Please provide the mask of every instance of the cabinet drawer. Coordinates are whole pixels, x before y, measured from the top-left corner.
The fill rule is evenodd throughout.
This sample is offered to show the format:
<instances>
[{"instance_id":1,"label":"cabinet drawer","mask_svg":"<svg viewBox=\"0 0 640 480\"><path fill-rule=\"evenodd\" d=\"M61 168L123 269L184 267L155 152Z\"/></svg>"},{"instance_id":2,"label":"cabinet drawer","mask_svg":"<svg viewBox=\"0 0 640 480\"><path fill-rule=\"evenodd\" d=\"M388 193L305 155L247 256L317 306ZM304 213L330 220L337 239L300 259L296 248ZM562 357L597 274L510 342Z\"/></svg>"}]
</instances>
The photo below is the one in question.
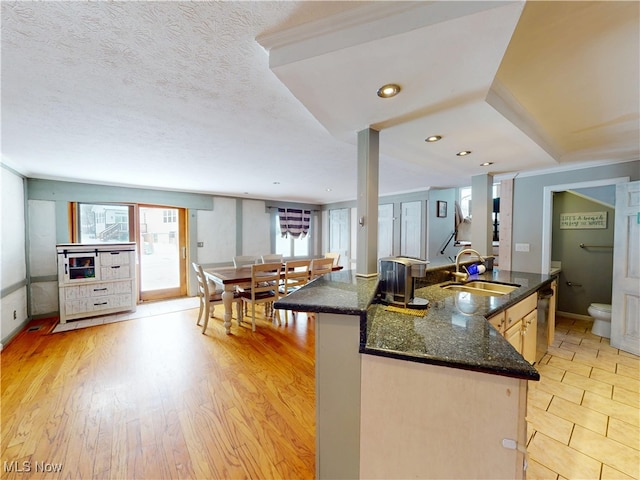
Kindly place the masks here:
<instances>
[{"instance_id":1,"label":"cabinet drawer","mask_svg":"<svg viewBox=\"0 0 640 480\"><path fill-rule=\"evenodd\" d=\"M506 313L503 311L489 318L488 320L496 329L499 333L503 334L505 330L505 323Z\"/></svg>"},{"instance_id":2,"label":"cabinet drawer","mask_svg":"<svg viewBox=\"0 0 640 480\"><path fill-rule=\"evenodd\" d=\"M102 296L106 296L116 294L133 294L132 282L128 281L122 281L120 282L101 282L89 285L82 285L66 287L64 289L64 298L66 301L70 301L83 298L90 298Z\"/></svg>"},{"instance_id":3,"label":"cabinet drawer","mask_svg":"<svg viewBox=\"0 0 640 480\"><path fill-rule=\"evenodd\" d=\"M520 320L515 322L512 326L505 331L504 337L518 352L522 352L522 341L523 343L522 334L522 320Z\"/></svg>"},{"instance_id":4,"label":"cabinet drawer","mask_svg":"<svg viewBox=\"0 0 640 480\"><path fill-rule=\"evenodd\" d=\"M528 314L537 308L537 294L535 293L516 304L506 310L506 324L505 328L508 329L516 322L520 320Z\"/></svg>"},{"instance_id":5,"label":"cabinet drawer","mask_svg":"<svg viewBox=\"0 0 640 480\"><path fill-rule=\"evenodd\" d=\"M117 308L124 308L131 307L132 303L131 300L131 295L114 295L102 297L99 297L89 300L90 304L89 305L90 310L95 311L105 310Z\"/></svg>"},{"instance_id":6,"label":"cabinet drawer","mask_svg":"<svg viewBox=\"0 0 640 480\"><path fill-rule=\"evenodd\" d=\"M130 265L131 261L131 257L130 252L100 252L99 254L100 266L119 266Z\"/></svg>"},{"instance_id":7,"label":"cabinet drawer","mask_svg":"<svg viewBox=\"0 0 640 480\"><path fill-rule=\"evenodd\" d=\"M131 267L128 265L112 265L110 266L101 266L100 272L101 274L101 280L108 280L127 279L132 277L131 272Z\"/></svg>"},{"instance_id":8,"label":"cabinet drawer","mask_svg":"<svg viewBox=\"0 0 640 480\"><path fill-rule=\"evenodd\" d=\"M80 298L73 300L67 301L64 306L66 315L69 316L87 313L98 312L102 310L108 310L116 308L121 308L125 309L133 307L131 294L122 294L118 295L100 296L88 298Z\"/></svg>"},{"instance_id":9,"label":"cabinet drawer","mask_svg":"<svg viewBox=\"0 0 640 480\"><path fill-rule=\"evenodd\" d=\"M523 318L523 325L525 328L533 323L537 321L537 311L535 308L534 310L530 312L526 315Z\"/></svg>"}]
</instances>

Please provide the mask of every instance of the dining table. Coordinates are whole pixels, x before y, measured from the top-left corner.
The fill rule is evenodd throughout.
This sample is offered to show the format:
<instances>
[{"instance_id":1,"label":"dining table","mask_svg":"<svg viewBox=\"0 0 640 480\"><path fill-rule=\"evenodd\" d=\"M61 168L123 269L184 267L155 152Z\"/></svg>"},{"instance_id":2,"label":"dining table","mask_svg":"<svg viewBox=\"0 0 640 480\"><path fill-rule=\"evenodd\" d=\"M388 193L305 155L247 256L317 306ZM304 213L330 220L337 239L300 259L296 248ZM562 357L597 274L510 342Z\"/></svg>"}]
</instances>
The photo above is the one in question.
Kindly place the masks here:
<instances>
[{"instance_id":1,"label":"dining table","mask_svg":"<svg viewBox=\"0 0 640 480\"><path fill-rule=\"evenodd\" d=\"M237 267L232 266L211 268L204 268L204 272L207 280L222 288L223 291L221 296L224 308L224 322L223 324L227 334L231 334L232 316L232 307L237 287L250 286L252 280L251 273L251 265L246 265ZM282 263L281 279L285 279L285 263ZM342 266L334 266L332 270L335 271L342 269ZM237 318L238 326L240 326L241 318Z\"/></svg>"}]
</instances>

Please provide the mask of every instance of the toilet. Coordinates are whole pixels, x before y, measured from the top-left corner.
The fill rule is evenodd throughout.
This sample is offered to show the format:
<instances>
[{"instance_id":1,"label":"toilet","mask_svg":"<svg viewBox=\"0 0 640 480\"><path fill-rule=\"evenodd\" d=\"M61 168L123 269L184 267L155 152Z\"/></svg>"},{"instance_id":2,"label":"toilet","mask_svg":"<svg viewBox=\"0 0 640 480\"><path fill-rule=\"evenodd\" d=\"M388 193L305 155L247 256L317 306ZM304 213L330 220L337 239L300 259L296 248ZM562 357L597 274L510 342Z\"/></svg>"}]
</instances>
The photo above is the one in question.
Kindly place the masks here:
<instances>
[{"instance_id":1,"label":"toilet","mask_svg":"<svg viewBox=\"0 0 640 480\"><path fill-rule=\"evenodd\" d=\"M591 332L596 335L607 338L610 338L611 330L611 305L607 304L593 303L588 307L588 313L594 320Z\"/></svg>"}]
</instances>

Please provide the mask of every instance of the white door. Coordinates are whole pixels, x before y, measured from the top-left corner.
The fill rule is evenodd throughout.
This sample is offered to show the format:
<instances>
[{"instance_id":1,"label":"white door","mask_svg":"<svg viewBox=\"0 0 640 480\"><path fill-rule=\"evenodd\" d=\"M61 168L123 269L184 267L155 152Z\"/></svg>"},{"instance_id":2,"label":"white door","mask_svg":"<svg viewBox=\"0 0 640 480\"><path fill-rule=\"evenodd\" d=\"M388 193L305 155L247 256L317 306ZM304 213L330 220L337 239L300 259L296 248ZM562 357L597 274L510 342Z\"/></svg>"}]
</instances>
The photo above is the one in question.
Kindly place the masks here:
<instances>
[{"instance_id":1,"label":"white door","mask_svg":"<svg viewBox=\"0 0 640 480\"><path fill-rule=\"evenodd\" d=\"M393 255L393 204L383 204L378 206L378 258L388 257Z\"/></svg>"},{"instance_id":2,"label":"white door","mask_svg":"<svg viewBox=\"0 0 640 480\"><path fill-rule=\"evenodd\" d=\"M613 278L612 297L612 314L611 337L610 342L612 346L640 356L640 181L617 184L616 193Z\"/></svg>"},{"instance_id":3,"label":"white door","mask_svg":"<svg viewBox=\"0 0 640 480\"><path fill-rule=\"evenodd\" d=\"M421 233L422 229L421 214L421 201L405 202L401 204L401 248L400 255L418 258L421 258Z\"/></svg>"},{"instance_id":4,"label":"white door","mask_svg":"<svg viewBox=\"0 0 640 480\"><path fill-rule=\"evenodd\" d=\"M329 251L339 253L340 255L340 265L348 265L349 251L349 209L343 209L330 210L329 217Z\"/></svg>"}]
</instances>

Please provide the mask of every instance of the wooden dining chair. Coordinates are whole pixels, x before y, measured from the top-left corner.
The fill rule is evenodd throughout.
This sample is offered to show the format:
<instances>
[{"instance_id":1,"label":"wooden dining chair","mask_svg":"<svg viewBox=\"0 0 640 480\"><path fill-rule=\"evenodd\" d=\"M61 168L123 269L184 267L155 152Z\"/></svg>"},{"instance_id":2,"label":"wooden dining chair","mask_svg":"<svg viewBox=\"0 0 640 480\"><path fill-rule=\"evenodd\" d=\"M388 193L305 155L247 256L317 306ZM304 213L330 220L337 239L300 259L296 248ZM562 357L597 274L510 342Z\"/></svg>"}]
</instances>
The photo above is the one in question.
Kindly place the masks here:
<instances>
[{"instance_id":1,"label":"wooden dining chair","mask_svg":"<svg viewBox=\"0 0 640 480\"><path fill-rule=\"evenodd\" d=\"M339 264L340 257L340 253L334 252L328 252L323 256L326 258L332 258L333 260L333 266L338 266Z\"/></svg>"},{"instance_id":2,"label":"wooden dining chair","mask_svg":"<svg viewBox=\"0 0 640 480\"><path fill-rule=\"evenodd\" d=\"M251 266L251 287L249 292L245 291L240 294L243 302L246 306L250 304L252 308L252 329L255 333L256 327L256 323L255 308L256 304L265 304L265 317L269 309L269 304L275 302L278 298L279 294L278 290L281 276L282 263L267 263L265 264L256 264ZM278 324L280 324L279 310L274 310L278 320Z\"/></svg>"},{"instance_id":3,"label":"wooden dining chair","mask_svg":"<svg viewBox=\"0 0 640 480\"><path fill-rule=\"evenodd\" d=\"M234 267L237 268L256 264L260 262L260 258L256 256L243 255L241 256L234 256L233 259ZM249 283L245 284L241 284L236 287L236 291L241 295L246 292L250 292L250 284ZM247 314L246 305L245 307L245 314Z\"/></svg>"},{"instance_id":4,"label":"wooden dining chair","mask_svg":"<svg viewBox=\"0 0 640 480\"><path fill-rule=\"evenodd\" d=\"M205 334L208 324L208 318L214 316L215 306L223 303L222 298L223 290L216 290L214 286L213 292L209 287L209 283L201 265L196 263L191 263L196 273L196 277L198 282L199 310L197 321L197 325L199 326L204 313L204 322L201 333ZM237 315L240 323L242 319L242 310L241 306L242 300L239 294L234 293L234 297L233 302L236 303Z\"/></svg>"},{"instance_id":5,"label":"wooden dining chair","mask_svg":"<svg viewBox=\"0 0 640 480\"><path fill-rule=\"evenodd\" d=\"M310 275L310 279L312 280L332 271L334 259L332 258L316 258L311 261Z\"/></svg>"},{"instance_id":6,"label":"wooden dining chair","mask_svg":"<svg viewBox=\"0 0 640 480\"><path fill-rule=\"evenodd\" d=\"M283 263L283 255L281 254L266 254L261 256L261 259L262 263ZM271 303L267 305L269 310L270 311L264 313L267 315L272 315L273 312L271 310L273 306L273 304Z\"/></svg>"},{"instance_id":7,"label":"wooden dining chair","mask_svg":"<svg viewBox=\"0 0 640 480\"><path fill-rule=\"evenodd\" d=\"M267 255L262 255L261 258L262 263L274 263L278 262L282 263L283 261L283 255L281 254L265 254Z\"/></svg>"},{"instance_id":8,"label":"wooden dining chair","mask_svg":"<svg viewBox=\"0 0 640 480\"><path fill-rule=\"evenodd\" d=\"M234 267L237 268L242 266L246 266L255 264L259 263L259 257L255 256L251 256L246 255L242 256L234 256L233 259Z\"/></svg>"},{"instance_id":9,"label":"wooden dining chair","mask_svg":"<svg viewBox=\"0 0 640 480\"><path fill-rule=\"evenodd\" d=\"M279 292L281 298L299 289L309 281L310 275L311 260L307 259L305 260L294 260L286 262L284 265L285 276L283 282L281 283ZM285 311L285 324L288 320L288 315ZM295 319L296 311L291 311Z\"/></svg>"}]
</instances>

